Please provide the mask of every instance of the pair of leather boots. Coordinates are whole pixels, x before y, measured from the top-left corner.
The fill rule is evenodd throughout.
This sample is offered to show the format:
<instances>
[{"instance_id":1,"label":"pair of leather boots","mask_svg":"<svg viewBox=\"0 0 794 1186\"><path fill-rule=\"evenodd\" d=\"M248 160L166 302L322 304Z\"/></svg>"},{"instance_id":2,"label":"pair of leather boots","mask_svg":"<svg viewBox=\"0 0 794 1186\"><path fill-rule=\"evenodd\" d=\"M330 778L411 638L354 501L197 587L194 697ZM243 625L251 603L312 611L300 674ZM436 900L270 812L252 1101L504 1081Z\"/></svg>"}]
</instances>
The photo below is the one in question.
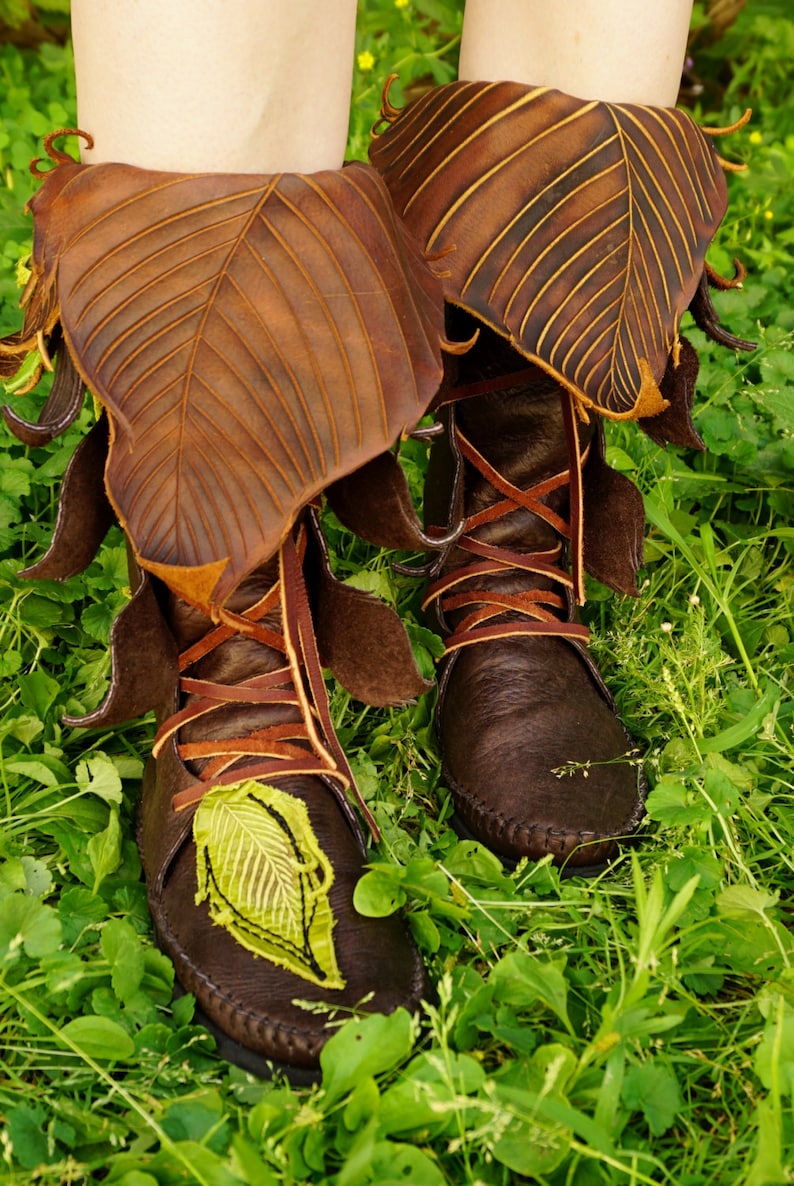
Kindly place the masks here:
<instances>
[{"instance_id":1,"label":"pair of leather boots","mask_svg":"<svg viewBox=\"0 0 794 1186\"><path fill-rule=\"evenodd\" d=\"M552 89L459 82L439 88L399 113L387 101L369 163L311 175L180 175L116 165L80 166L46 140L50 166L33 201L34 249L24 328L0 346L0 373L10 374L35 346L56 377L37 425L4 410L12 430L32 445L51 439L75 419L87 385L106 412L77 450L66 473L52 545L28 576L65 577L87 565L114 517L128 534L136 586L112 633L112 686L102 707L76 724L105 726L156 707L159 729L142 790L139 841L157 937L230 1059L258 1071L273 1063L313 1075L332 1014L417 1008L427 987L422 962L400 917L364 918L353 907L353 891L369 857L360 814L377 834L333 730L321 670L327 665L355 697L380 705L397 704L426 690L400 622L388 607L333 577L318 512L322 495L344 523L374 543L428 552L426 608L447 642L439 678L438 733L459 829L511 862L546 856L579 872L603 866L642 819L642 795L629 738L587 650L587 629L577 621L586 570L622 592L633 592L643 536L641 496L604 461L601 417L635 419L658 441L700 446L689 415L698 361L677 329L687 307L711 334L736 345L716 324L703 257L726 206L722 163L705 135L680 111L579 101ZM415 516L394 444L413 430L433 437L422 528ZM429 411L436 424L415 429Z\"/></svg>"}]
</instances>

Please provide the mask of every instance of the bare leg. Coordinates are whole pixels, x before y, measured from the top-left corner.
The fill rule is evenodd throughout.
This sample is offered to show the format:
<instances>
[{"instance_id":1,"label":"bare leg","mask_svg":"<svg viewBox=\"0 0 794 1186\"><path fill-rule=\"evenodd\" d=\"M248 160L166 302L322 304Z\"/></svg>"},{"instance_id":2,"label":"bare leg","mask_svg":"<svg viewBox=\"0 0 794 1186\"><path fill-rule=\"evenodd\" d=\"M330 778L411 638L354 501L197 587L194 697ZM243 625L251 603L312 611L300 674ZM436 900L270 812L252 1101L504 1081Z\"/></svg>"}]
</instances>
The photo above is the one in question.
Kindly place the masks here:
<instances>
[{"instance_id":1,"label":"bare leg","mask_svg":"<svg viewBox=\"0 0 794 1186\"><path fill-rule=\"evenodd\" d=\"M347 137L356 9L355 0L291 0L288 4L265 0L76 0L72 5L80 126L91 132L96 146L83 157L87 163L115 160L150 168L183 171L308 172L341 166Z\"/></svg>"},{"instance_id":2,"label":"bare leg","mask_svg":"<svg viewBox=\"0 0 794 1186\"><path fill-rule=\"evenodd\" d=\"M481 81L504 80L555 87L579 98L673 106L677 96L692 6L690 0L566 0L466 0L460 63L460 79Z\"/></svg>"}]
</instances>

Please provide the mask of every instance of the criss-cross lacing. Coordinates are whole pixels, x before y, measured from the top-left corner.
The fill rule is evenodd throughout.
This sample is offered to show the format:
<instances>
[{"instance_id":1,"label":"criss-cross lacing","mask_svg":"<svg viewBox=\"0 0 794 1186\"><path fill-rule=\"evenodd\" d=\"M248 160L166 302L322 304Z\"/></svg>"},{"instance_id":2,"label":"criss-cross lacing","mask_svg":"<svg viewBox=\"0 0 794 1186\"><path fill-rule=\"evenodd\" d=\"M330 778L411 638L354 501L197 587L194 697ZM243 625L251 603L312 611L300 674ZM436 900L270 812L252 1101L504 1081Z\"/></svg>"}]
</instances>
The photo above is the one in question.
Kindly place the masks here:
<instances>
[{"instance_id":1,"label":"criss-cross lacing","mask_svg":"<svg viewBox=\"0 0 794 1186\"><path fill-rule=\"evenodd\" d=\"M568 468L522 490L492 466L455 423L453 427L454 447L503 498L469 517L453 546L476 558L453 569L428 587L423 608L437 601L442 614L473 608L461 618L444 643L447 654L477 643L523 635L560 636L586 645L590 634L586 627L569 619L571 602L584 603L583 551L582 470L590 446L582 450L572 397L563 392L561 396L569 459ZM495 522L519 508L530 512L553 528L561 539L551 548L526 554L483 542L474 535L478 527ZM515 593L482 587L477 580L518 572L535 575L562 589L532 588ZM510 389L524 372L455 389L455 400L479 394ZM545 503L548 496L567 485L569 489L570 519L565 519ZM565 550L570 553L571 574L561 567Z\"/></svg>"},{"instance_id":2,"label":"criss-cross lacing","mask_svg":"<svg viewBox=\"0 0 794 1186\"><path fill-rule=\"evenodd\" d=\"M196 773L197 784L173 796L172 807L178 812L197 802L211 787L235 783L244 778L273 781L295 776L318 776L331 781L341 796L347 791L353 795L375 840L379 837L377 827L357 788L351 769L334 731L314 635L309 603L303 577L303 558L306 546L305 526L300 528L295 538L290 535L280 548L277 580L260 599L241 614L221 608L217 625L180 655L180 696L196 698L168 718L158 731L152 752L156 758L173 737L180 760L186 763L203 763ZM286 661L275 670L228 685L189 676L190 668L236 634L243 635L283 655ZM297 707L301 715L295 721L264 726L241 737L186 741L179 740L179 732L188 724L233 704ZM283 634L262 622L280 607Z\"/></svg>"}]
</instances>

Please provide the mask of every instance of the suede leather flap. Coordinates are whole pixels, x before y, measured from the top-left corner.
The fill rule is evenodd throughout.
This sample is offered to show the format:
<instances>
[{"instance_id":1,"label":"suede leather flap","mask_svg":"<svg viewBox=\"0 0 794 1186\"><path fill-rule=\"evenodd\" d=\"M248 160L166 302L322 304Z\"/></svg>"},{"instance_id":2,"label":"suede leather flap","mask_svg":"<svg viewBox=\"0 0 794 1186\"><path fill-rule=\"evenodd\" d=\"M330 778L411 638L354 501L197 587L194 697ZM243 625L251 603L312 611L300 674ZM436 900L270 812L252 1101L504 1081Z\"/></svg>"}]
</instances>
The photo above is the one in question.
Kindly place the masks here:
<instances>
[{"instance_id":1,"label":"suede leather flap","mask_svg":"<svg viewBox=\"0 0 794 1186\"><path fill-rule=\"evenodd\" d=\"M584 564L588 573L617 592L637 597L636 574L643 561L645 521L644 504L639 490L626 476L608 466L604 457L603 429L600 424L591 446L591 452L584 470Z\"/></svg>"},{"instance_id":2,"label":"suede leather flap","mask_svg":"<svg viewBox=\"0 0 794 1186\"><path fill-rule=\"evenodd\" d=\"M178 657L177 645L162 615L154 592L152 579L142 571L140 582L131 599L116 617L111 630L110 647L112 670L109 690L102 704L94 711L82 717L63 717L64 723L72 727L111 727L142 715L162 705L171 696L178 676Z\"/></svg>"},{"instance_id":3,"label":"suede leather flap","mask_svg":"<svg viewBox=\"0 0 794 1186\"><path fill-rule=\"evenodd\" d=\"M340 582L331 573L325 542L313 517L312 545L307 556L307 583L313 591L313 615L319 656L323 665L329 667L342 685L355 698L376 706L393 706L417 697L433 686L420 675L405 629L397 614L384 602L371 594Z\"/></svg>"},{"instance_id":4,"label":"suede leather flap","mask_svg":"<svg viewBox=\"0 0 794 1186\"><path fill-rule=\"evenodd\" d=\"M94 558L108 530L115 520L114 512L105 494L103 474L107 452L108 426L104 415L94 426L74 452L62 480L55 528L46 554L35 564L22 571L20 575L27 578L63 580L84 571Z\"/></svg>"}]
</instances>

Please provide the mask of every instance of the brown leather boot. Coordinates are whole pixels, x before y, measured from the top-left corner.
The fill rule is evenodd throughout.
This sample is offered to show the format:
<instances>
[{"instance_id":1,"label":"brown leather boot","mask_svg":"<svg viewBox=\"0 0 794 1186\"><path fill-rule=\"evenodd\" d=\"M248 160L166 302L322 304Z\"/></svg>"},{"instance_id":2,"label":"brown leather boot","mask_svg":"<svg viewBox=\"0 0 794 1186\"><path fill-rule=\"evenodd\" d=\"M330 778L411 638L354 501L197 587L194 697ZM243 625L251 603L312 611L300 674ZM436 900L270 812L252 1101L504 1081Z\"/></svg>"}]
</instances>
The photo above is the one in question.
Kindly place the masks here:
<instances>
[{"instance_id":1,"label":"brown leather boot","mask_svg":"<svg viewBox=\"0 0 794 1186\"><path fill-rule=\"evenodd\" d=\"M583 487L592 450L594 472L601 462L594 426L577 426L567 392L486 329L460 364L458 383L445 391L447 436L433 447L425 494L427 529L463 519L463 533L447 551L425 600L446 639L446 655L440 670L437 722L445 780L451 789L461 832L479 840L510 862L549 855L572 871L595 870L616 853L617 838L632 834L644 814L632 742L615 714L614 705L587 648L588 630L577 621L569 552L574 548L581 576ZM625 485L622 522L612 528L630 534L633 550L640 546L641 500L638 508Z\"/></svg>"},{"instance_id":2,"label":"brown leather boot","mask_svg":"<svg viewBox=\"0 0 794 1186\"><path fill-rule=\"evenodd\" d=\"M583 565L608 584L631 593L640 553L641 501L636 491L603 463L603 437L590 418L637 419L656 440L698 445L689 412L697 366L694 353L678 335L679 319L689 306L700 324L717 331L706 284L722 282L704 266L704 254L727 204L721 162L707 137L683 111L584 101L554 90L511 83L461 82L438 87L401 112L384 99L381 130L369 151L404 219L438 265L448 306L471 315L459 336L481 335L442 398L449 403L446 464L436 461L427 487L431 503L439 490L452 491L451 521L463 516L463 537L447 557L429 594L447 638L438 717L445 770L464 829L510 860L551 854L572 869L598 866L614 854L617 838L634 831L643 812L630 743L586 648L587 631L575 621L574 605L584 599ZM430 507L428 523L448 526L449 507Z\"/></svg>"},{"instance_id":3,"label":"brown leather boot","mask_svg":"<svg viewBox=\"0 0 794 1186\"><path fill-rule=\"evenodd\" d=\"M398 703L425 689L399 621L385 605L332 579L310 507L331 482L374 460L422 416L439 385L444 326L439 282L394 212L382 181L367 164L310 175L182 175L115 165L82 166L56 150L51 136L44 143L53 166L33 199L34 249L23 330L0 343L0 373L10 372L37 346L44 366L55 356L56 377L39 425L30 425L6 410L7 421L23 439L49 440L75 419L87 384L108 414L77 450L65 480L54 544L29 575L63 576L89 561L115 511L128 537L139 582L112 635L114 673L108 698L82 725L109 724L157 705L161 724L142 794L139 839L156 934L232 1060L257 1070L278 1062L298 1073L316 1073L329 1011L416 1009L425 981L416 950L400 920L365 920L353 908L353 890L368 853L349 795L356 796L352 773L333 733L318 650L354 696L380 704Z\"/></svg>"},{"instance_id":4,"label":"brown leather boot","mask_svg":"<svg viewBox=\"0 0 794 1186\"><path fill-rule=\"evenodd\" d=\"M313 1069L329 1032L328 1023L359 1008L388 1013L401 1006L415 1012L426 988L422 962L400 918L366 919L353 908L353 890L369 856L361 829L345 793L355 789L350 769L333 733L297 553L306 542L303 528L281 548L278 560L253 573L237 590L220 626L170 593L165 612L180 649L180 687L162 723L146 773L139 817L139 842L158 942L173 960L179 981L196 999L226 1058L260 1072L268 1060L291 1068ZM312 1013L299 1000L325 1006Z\"/></svg>"}]
</instances>

